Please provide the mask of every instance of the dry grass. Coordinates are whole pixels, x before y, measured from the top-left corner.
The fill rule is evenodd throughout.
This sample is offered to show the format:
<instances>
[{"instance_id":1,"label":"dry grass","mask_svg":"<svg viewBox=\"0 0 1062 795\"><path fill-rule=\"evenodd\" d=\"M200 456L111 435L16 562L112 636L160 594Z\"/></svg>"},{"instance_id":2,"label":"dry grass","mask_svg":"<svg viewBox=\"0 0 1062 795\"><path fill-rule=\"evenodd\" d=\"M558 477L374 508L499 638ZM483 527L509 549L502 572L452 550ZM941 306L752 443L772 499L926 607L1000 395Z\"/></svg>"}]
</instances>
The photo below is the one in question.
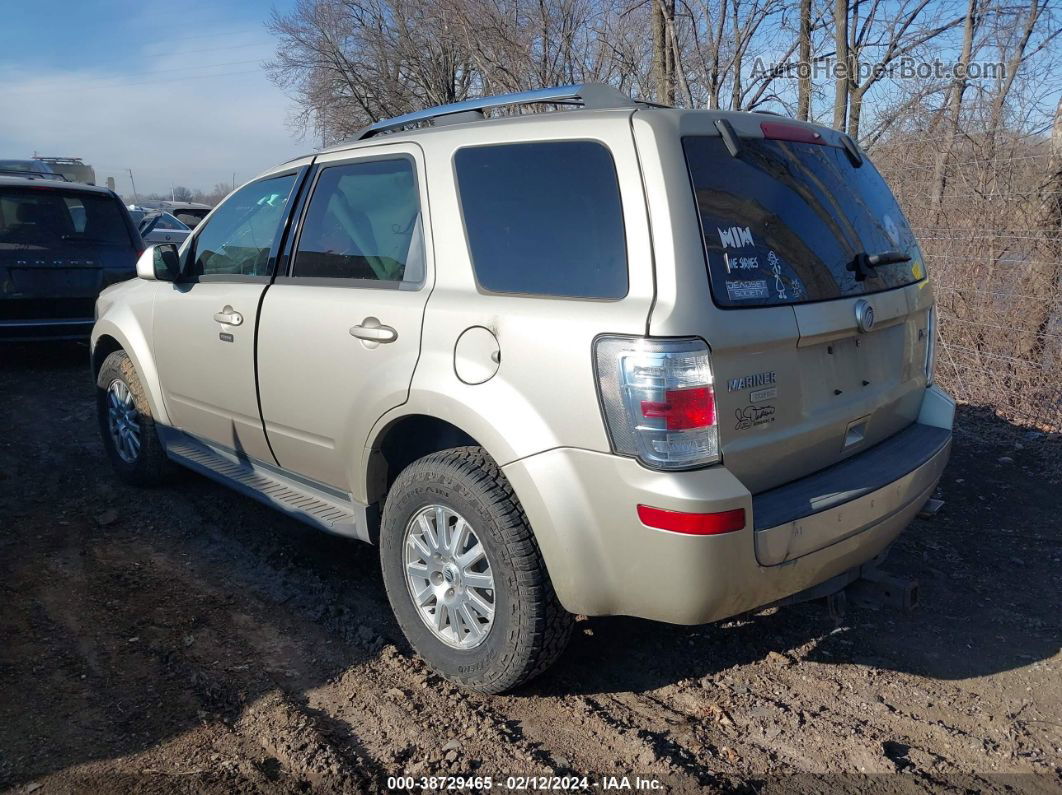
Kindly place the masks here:
<instances>
[{"instance_id":1,"label":"dry grass","mask_svg":"<svg viewBox=\"0 0 1062 795\"><path fill-rule=\"evenodd\" d=\"M1062 229L1044 227L1045 205L1059 200L1048 188L1050 151L1045 139L1012 138L989 147L986 142L964 137L954 148L949 178L938 211L930 200L935 157L940 148L940 139L904 137L880 147L872 155L900 201L919 238L936 294L939 320L937 378L959 401L992 409L1000 415L1043 431L1062 432L1062 286L1059 282Z\"/></svg>"}]
</instances>

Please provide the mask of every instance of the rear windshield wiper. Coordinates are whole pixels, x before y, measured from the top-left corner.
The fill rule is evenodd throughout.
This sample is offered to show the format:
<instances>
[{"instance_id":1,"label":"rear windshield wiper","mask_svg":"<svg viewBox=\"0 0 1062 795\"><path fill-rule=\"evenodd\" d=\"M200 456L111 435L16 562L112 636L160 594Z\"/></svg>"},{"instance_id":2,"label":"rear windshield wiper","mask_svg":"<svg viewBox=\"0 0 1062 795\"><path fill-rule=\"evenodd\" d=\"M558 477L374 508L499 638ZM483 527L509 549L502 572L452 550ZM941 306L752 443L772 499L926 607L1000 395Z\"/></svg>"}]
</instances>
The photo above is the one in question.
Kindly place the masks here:
<instances>
[{"instance_id":1,"label":"rear windshield wiper","mask_svg":"<svg viewBox=\"0 0 1062 795\"><path fill-rule=\"evenodd\" d=\"M912 258L904 253L897 251L888 251L875 254L860 253L846 266L847 270L854 272L856 281L864 281L871 273L872 269L879 266L909 262Z\"/></svg>"}]
</instances>

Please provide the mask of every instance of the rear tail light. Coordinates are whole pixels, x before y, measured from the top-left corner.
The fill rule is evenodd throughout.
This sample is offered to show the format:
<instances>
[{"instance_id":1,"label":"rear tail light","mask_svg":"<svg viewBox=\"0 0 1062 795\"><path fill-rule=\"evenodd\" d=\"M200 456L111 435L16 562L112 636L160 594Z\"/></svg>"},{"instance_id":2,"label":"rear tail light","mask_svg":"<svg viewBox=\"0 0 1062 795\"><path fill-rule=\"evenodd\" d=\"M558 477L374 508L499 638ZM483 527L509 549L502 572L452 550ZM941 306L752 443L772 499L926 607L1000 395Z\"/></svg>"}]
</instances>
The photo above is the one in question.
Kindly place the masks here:
<instances>
[{"instance_id":1,"label":"rear tail light","mask_svg":"<svg viewBox=\"0 0 1062 795\"><path fill-rule=\"evenodd\" d=\"M641 337L606 336L596 339L595 358L598 386L608 431L615 452L637 457L648 466L661 469L685 469L716 463L720 460L712 372L709 349L700 339L654 339Z\"/></svg>"}]
</instances>

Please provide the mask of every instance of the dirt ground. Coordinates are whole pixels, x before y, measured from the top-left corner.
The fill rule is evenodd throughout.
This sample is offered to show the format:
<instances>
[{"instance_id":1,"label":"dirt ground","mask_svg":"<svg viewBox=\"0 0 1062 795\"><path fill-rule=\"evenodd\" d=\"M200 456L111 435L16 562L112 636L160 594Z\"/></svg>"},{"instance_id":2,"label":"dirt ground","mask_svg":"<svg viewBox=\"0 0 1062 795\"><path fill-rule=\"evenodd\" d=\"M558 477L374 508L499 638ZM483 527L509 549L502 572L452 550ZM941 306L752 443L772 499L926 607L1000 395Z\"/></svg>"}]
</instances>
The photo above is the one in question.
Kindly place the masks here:
<instances>
[{"instance_id":1,"label":"dirt ground","mask_svg":"<svg viewBox=\"0 0 1062 795\"><path fill-rule=\"evenodd\" d=\"M688 628L623 618L581 620L568 651L552 671L512 696L486 697L458 690L433 675L410 653L389 613L374 548L321 534L190 473L161 489L139 492L111 476L98 440L86 348L78 345L0 349L0 787L18 791L373 791L386 788L388 776L490 775L494 789L503 789L512 775L585 775L593 792L638 776L670 791L982 790L1056 792L1062 787L1062 443L968 410L961 411L954 455L939 491L946 508L932 520L917 520L895 547L885 568L920 580L922 605L912 614L852 607L839 625L816 603L772 610L717 625Z\"/></svg>"}]
</instances>

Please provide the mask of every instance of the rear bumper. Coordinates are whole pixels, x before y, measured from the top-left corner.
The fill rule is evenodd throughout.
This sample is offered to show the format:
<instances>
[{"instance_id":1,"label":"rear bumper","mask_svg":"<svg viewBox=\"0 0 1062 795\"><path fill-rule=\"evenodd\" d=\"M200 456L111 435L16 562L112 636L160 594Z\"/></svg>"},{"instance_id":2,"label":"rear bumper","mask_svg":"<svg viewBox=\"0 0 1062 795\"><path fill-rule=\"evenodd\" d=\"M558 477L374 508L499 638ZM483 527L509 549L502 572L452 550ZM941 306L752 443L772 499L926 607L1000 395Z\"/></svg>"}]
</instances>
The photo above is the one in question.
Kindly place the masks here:
<instances>
[{"instance_id":1,"label":"rear bumper","mask_svg":"<svg viewBox=\"0 0 1062 795\"><path fill-rule=\"evenodd\" d=\"M930 408L906 434L922 437L921 456L906 460L895 449L875 447L845 462L823 482L851 485L862 475L871 486L852 490L846 499L777 524L757 527L757 501L765 512L764 494L755 498L724 466L677 474L652 471L627 458L571 448L553 449L503 467L529 517L561 603L571 612L590 615L630 615L680 624L699 624L732 616L782 599L830 579L879 555L898 536L933 492L950 454L950 399L936 388L926 391ZM637 519L637 504L688 512L713 512L744 508L749 521L743 530L715 536L686 536L649 528ZM883 484L868 479L886 458L902 469ZM800 494L824 493L812 476L797 483L813 486Z\"/></svg>"},{"instance_id":2,"label":"rear bumper","mask_svg":"<svg viewBox=\"0 0 1062 795\"><path fill-rule=\"evenodd\" d=\"M88 340L95 320L90 318L79 318L18 320L0 320L0 341L8 342L61 340Z\"/></svg>"}]
</instances>

